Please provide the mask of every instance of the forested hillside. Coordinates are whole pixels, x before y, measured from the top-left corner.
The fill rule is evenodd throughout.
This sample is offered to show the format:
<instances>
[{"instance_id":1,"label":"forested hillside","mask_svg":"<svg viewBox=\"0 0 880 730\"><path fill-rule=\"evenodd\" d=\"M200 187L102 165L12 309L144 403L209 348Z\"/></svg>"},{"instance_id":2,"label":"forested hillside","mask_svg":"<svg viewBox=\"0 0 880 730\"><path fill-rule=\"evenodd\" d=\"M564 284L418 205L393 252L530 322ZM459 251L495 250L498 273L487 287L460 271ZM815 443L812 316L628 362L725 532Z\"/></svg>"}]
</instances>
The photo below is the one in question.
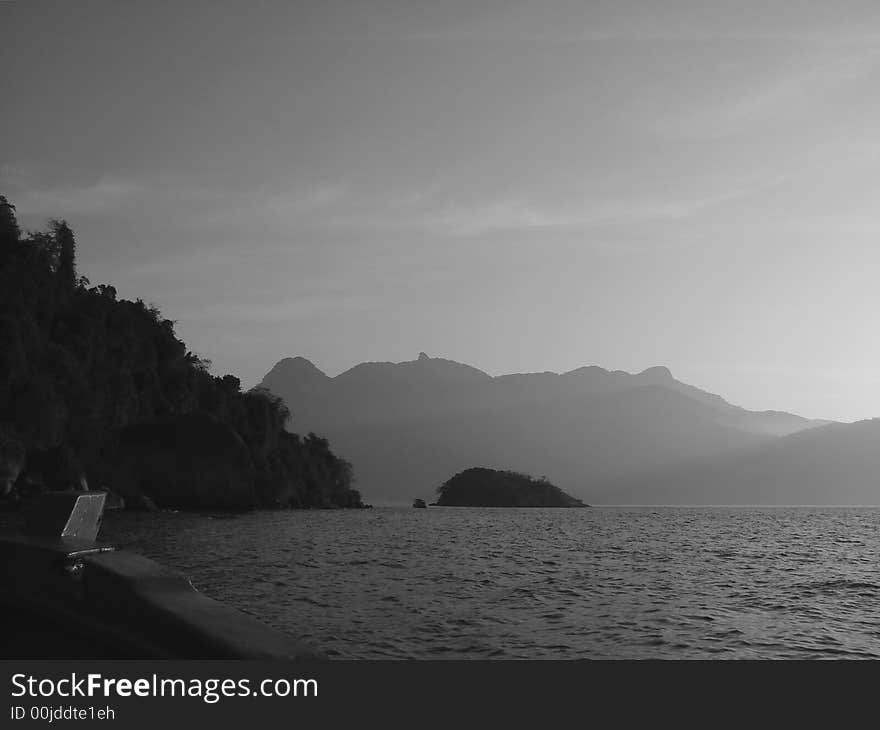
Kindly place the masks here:
<instances>
[{"instance_id":1,"label":"forested hillside","mask_svg":"<svg viewBox=\"0 0 880 730\"><path fill-rule=\"evenodd\" d=\"M173 322L143 301L120 300L112 285L93 286L76 271L76 236L65 221L51 221L47 231L23 233L17 224L14 206L0 195L0 453L8 484L0 487L8 495L41 488L62 489L81 485L85 476L91 489L106 487L121 494L130 505L156 503L162 507L212 507L219 508L360 506L360 494L352 488L351 465L333 454L327 441L311 433L303 438L284 430L289 414L282 400L262 389L243 391L235 375L213 376L207 364L176 336Z\"/></svg>"}]
</instances>

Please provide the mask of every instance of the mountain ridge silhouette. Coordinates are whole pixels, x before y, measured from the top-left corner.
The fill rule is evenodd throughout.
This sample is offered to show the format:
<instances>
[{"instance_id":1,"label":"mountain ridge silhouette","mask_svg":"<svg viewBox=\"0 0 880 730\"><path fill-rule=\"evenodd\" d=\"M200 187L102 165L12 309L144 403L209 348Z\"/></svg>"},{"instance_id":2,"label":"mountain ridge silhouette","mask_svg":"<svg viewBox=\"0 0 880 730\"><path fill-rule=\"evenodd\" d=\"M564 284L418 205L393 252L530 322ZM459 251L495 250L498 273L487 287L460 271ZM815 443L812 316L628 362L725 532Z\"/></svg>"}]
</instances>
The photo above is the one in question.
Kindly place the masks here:
<instances>
[{"instance_id":1,"label":"mountain ridge silhouette","mask_svg":"<svg viewBox=\"0 0 880 730\"><path fill-rule=\"evenodd\" d=\"M326 434L353 465L360 488L378 501L409 502L413 494L427 493L455 473L474 466L545 474L567 492L591 502L611 485L628 483L639 475L755 447L760 443L828 424L781 411L750 411L730 403L720 396L675 379L668 367L655 365L635 374L591 365L560 373L516 373L493 376L469 365L423 354L411 361L361 363L331 378L304 357L283 358L266 375L260 385L285 399L292 413L292 428L301 432L313 430Z\"/></svg>"}]
</instances>

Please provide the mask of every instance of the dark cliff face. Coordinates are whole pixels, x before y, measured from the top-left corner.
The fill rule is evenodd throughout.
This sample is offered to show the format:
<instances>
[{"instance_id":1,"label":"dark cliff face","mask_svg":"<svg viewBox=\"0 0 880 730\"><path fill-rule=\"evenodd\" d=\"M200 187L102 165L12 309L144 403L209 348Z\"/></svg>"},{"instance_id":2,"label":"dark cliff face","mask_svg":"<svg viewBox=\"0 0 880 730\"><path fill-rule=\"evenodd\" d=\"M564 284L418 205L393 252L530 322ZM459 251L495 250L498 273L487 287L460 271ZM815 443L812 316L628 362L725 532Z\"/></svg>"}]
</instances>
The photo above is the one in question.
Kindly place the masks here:
<instances>
[{"instance_id":1,"label":"dark cliff face","mask_svg":"<svg viewBox=\"0 0 880 730\"><path fill-rule=\"evenodd\" d=\"M17 468L19 493L27 483L58 490L81 483L84 475L92 487L108 488L134 497L143 494L168 507L357 506L361 497L352 487L351 465L334 454L326 440L313 435L301 438L284 430L289 413L282 399L259 389L243 392L236 376L213 377L206 364L175 335L174 323L143 302L118 299L116 290L110 285L91 286L87 280L75 276L75 243L72 230L62 222L53 223L51 230L22 237L14 218L14 207L0 195L0 443L19 443L26 454L22 464L7 464L0 476L7 483Z\"/></svg>"},{"instance_id":2,"label":"dark cliff face","mask_svg":"<svg viewBox=\"0 0 880 730\"><path fill-rule=\"evenodd\" d=\"M466 470L457 474L439 487L437 505L442 506L507 507L586 507L583 502L570 496L545 479L535 479L527 475L514 472L475 467Z\"/></svg>"}]
</instances>

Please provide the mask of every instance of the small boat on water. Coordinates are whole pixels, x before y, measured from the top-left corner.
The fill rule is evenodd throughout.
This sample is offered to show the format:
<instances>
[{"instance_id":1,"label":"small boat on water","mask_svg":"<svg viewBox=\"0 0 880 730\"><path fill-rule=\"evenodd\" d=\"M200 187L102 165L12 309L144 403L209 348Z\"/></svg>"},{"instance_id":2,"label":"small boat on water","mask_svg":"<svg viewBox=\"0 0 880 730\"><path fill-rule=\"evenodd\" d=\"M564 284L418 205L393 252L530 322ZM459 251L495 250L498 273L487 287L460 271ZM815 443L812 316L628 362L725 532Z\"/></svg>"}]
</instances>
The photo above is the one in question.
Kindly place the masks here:
<instances>
[{"instance_id":1,"label":"small boat on water","mask_svg":"<svg viewBox=\"0 0 880 730\"><path fill-rule=\"evenodd\" d=\"M8 659L283 659L318 658L319 654L291 636L273 629L253 617L199 593L185 576L139 555L97 541L106 497L104 492L47 493L23 508L24 530L0 534L0 612L5 630L0 655Z\"/></svg>"},{"instance_id":2,"label":"small boat on water","mask_svg":"<svg viewBox=\"0 0 880 730\"><path fill-rule=\"evenodd\" d=\"M424 500L422 499L418 498L414 499L412 507L415 508L427 508L427 506Z\"/></svg>"}]
</instances>

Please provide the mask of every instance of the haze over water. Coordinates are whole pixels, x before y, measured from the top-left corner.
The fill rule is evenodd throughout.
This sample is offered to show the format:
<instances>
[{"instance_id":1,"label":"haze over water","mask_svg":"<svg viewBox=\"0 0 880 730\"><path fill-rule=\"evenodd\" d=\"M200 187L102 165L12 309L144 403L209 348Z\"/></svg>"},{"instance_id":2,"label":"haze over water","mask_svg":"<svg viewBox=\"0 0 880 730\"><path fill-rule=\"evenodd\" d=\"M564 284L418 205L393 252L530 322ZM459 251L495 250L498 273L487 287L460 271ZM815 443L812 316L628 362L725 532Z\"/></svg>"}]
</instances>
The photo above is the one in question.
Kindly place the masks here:
<instances>
[{"instance_id":1,"label":"haze over water","mask_svg":"<svg viewBox=\"0 0 880 730\"><path fill-rule=\"evenodd\" d=\"M222 520L193 514L108 514L102 537L185 571L200 590L249 612L339 658L880 658L877 606L880 599L880 509L847 507L737 508L623 508L571 509L383 508L360 511L260 512Z\"/></svg>"}]
</instances>

